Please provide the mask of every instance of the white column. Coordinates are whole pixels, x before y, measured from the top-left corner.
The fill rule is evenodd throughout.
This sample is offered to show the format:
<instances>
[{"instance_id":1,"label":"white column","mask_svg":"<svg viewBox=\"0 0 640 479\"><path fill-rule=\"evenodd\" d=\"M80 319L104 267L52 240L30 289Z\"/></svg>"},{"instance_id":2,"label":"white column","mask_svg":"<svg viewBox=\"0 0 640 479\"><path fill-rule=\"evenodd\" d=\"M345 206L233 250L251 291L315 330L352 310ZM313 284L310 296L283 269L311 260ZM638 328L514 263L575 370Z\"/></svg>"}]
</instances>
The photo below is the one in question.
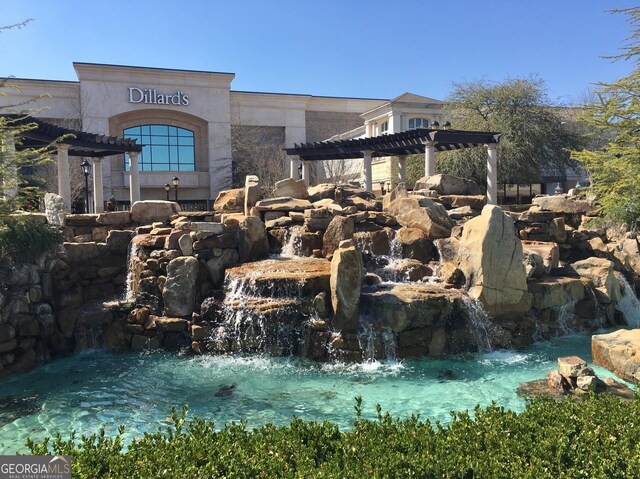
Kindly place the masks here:
<instances>
[{"instance_id":1,"label":"white column","mask_svg":"<svg viewBox=\"0 0 640 479\"><path fill-rule=\"evenodd\" d=\"M128 152L130 160L130 197L131 207L136 201L140 201L140 188L139 179L138 164L138 160L139 152Z\"/></svg>"},{"instance_id":2,"label":"white column","mask_svg":"<svg viewBox=\"0 0 640 479\"><path fill-rule=\"evenodd\" d=\"M63 144L57 144L57 164L58 186L58 193L63 199L66 209L71 210L71 193L69 173L69 162L68 155L69 145Z\"/></svg>"},{"instance_id":3,"label":"white column","mask_svg":"<svg viewBox=\"0 0 640 479\"><path fill-rule=\"evenodd\" d=\"M389 122L389 127L388 131L390 135L391 134L400 133L402 130L402 115L397 112L392 112L389 116L388 120Z\"/></svg>"},{"instance_id":4,"label":"white column","mask_svg":"<svg viewBox=\"0 0 640 479\"><path fill-rule=\"evenodd\" d=\"M308 161L302 161L302 179L303 179L306 186L309 186L310 177L310 173L311 163Z\"/></svg>"},{"instance_id":5,"label":"white column","mask_svg":"<svg viewBox=\"0 0 640 479\"><path fill-rule=\"evenodd\" d=\"M487 161L487 204L492 205L497 205L497 144L493 143L486 145L488 154Z\"/></svg>"},{"instance_id":6,"label":"white column","mask_svg":"<svg viewBox=\"0 0 640 479\"><path fill-rule=\"evenodd\" d=\"M7 156L5 175L2 179L2 196L7 200L12 199L17 195L18 172L15 155L15 144L13 136L7 136L2 141L2 148Z\"/></svg>"},{"instance_id":7,"label":"white column","mask_svg":"<svg viewBox=\"0 0 640 479\"><path fill-rule=\"evenodd\" d=\"M436 174L435 151L435 146L434 142L429 141L425 143L425 176L428 177L432 176Z\"/></svg>"},{"instance_id":8,"label":"white column","mask_svg":"<svg viewBox=\"0 0 640 479\"><path fill-rule=\"evenodd\" d=\"M406 184L407 177L406 162L406 156L402 156L398 158L399 164L399 182L402 183Z\"/></svg>"},{"instance_id":9,"label":"white column","mask_svg":"<svg viewBox=\"0 0 640 479\"><path fill-rule=\"evenodd\" d=\"M365 125L365 137L367 137L368 138L373 136L373 126L372 122L366 122Z\"/></svg>"},{"instance_id":10,"label":"white column","mask_svg":"<svg viewBox=\"0 0 640 479\"><path fill-rule=\"evenodd\" d=\"M100 213L104 211L103 186L102 162L102 158L97 157L93 159L93 185L94 207L94 213Z\"/></svg>"},{"instance_id":11,"label":"white column","mask_svg":"<svg viewBox=\"0 0 640 479\"><path fill-rule=\"evenodd\" d=\"M371 192L372 190L372 151L367 150L362 152L364 156L363 159L363 173L364 187L366 191Z\"/></svg>"},{"instance_id":12,"label":"white column","mask_svg":"<svg viewBox=\"0 0 640 479\"><path fill-rule=\"evenodd\" d=\"M300 164L300 160L298 156L294 155L290 157L290 178L297 180L299 179L299 174L298 169Z\"/></svg>"}]
</instances>

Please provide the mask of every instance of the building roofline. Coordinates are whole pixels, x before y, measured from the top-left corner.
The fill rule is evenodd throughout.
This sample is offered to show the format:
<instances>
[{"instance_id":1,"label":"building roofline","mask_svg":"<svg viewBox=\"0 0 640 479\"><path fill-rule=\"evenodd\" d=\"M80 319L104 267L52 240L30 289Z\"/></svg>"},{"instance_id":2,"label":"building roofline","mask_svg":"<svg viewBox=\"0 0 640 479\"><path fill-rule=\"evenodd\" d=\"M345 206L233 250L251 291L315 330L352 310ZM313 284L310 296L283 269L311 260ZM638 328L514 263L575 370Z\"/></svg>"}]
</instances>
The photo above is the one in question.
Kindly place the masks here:
<instances>
[{"instance_id":1,"label":"building roofline","mask_svg":"<svg viewBox=\"0 0 640 479\"><path fill-rule=\"evenodd\" d=\"M73 62L73 66L84 66L107 67L134 69L142 70L161 71L181 72L190 73L215 74L227 75L231 75L235 76L235 73L227 72L222 72L199 70L183 69L169 68L159 67L137 66L130 65L112 64L101 63L83 62Z\"/></svg>"},{"instance_id":2,"label":"building roofline","mask_svg":"<svg viewBox=\"0 0 640 479\"><path fill-rule=\"evenodd\" d=\"M5 80L9 82L13 80L26 81L51 82L54 83L61 83L78 84L81 82L78 80L57 80L51 79L31 78L10 76L8 77L0 77L0 80Z\"/></svg>"},{"instance_id":3,"label":"building roofline","mask_svg":"<svg viewBox=\"0 0 640 479\"><path fill-rule=\"evenodd\" d=\"M386 99L371 98L357 97L337 96L321 95L317 95L301 93L290 93L268 92L257 91L237 90L230 90L231 93L245 93L249 94L272 95L301 96L305 97L318 98L334 99L345 100L353 100L376 101L382 101L380 102L389 101Z\"/></svg>"}]
</instances>

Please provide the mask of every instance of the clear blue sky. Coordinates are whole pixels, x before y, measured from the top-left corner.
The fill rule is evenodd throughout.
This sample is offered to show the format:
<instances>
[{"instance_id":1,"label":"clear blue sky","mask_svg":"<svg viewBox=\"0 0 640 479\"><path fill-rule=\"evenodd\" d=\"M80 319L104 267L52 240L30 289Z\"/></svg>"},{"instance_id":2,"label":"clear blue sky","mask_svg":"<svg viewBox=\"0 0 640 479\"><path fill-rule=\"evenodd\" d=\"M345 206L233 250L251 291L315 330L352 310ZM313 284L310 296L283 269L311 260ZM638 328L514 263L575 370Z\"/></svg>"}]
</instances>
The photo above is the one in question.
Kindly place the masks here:
<instances>
[{"instance_id":1,"label":"clear blue sky","mask_svg":"<svg viewBox=\"0 0 640 479\"><path fill-rule=\"evenodd\" d=\"M455 82L479 80L499 81L509 77L537 76L546 82L550 99L561 104L581 99L594 81L612 81L631 71L631 64L601 58L618 52L631 32L624 15L608 13L607 9L633 6L635 2L595 0L449 0L382 1L330 0L317 1L169 0L0 0L0 25L9 25L31 17L33 21L26 28L0 31L0 76L65 80L76 80L72 61L228 72L237 74L231 89L239 90L373 98L391 98L407 91L444 100Z\"/></svg>"}]
</instances>

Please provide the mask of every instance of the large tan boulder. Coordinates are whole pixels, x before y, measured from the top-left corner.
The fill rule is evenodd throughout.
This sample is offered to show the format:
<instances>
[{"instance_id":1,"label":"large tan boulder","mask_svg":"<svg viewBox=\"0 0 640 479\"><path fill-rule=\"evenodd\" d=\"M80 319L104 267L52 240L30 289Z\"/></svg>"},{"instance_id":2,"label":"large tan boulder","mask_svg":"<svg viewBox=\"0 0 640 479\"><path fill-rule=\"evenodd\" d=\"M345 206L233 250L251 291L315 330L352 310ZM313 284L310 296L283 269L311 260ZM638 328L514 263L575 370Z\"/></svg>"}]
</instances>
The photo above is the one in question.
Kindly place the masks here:
<instances>
[{"instance_id":1,"label":"large tan boulder","mask_svg":"<svg viewBox=\"0 0 640 479\"><path fill-rule=\"evenodd\" d=\"M429 240L449 237L452 229L455 224L448 215L446 209L442 205L424 197L414 196L408 197L401 197L393 201L388 205L387 212L395 217L398 223L402 226L412 228L418 228L423 230Z\"/></svg>"},{"instance_id":2,"label":"large tan boulder","mask_svg":"<svg viewBox=\"0 0 640 479\"><path fill-rule=\"evenodd\" d=\"M457 177L452 175L441 174L421 178L417 181L414 190L432 190L436 192L440 195L483 195L484 191L475 183L467 179Z\"/></svg>"},{"instance_id":3,"label":"large tan boulder","mask_svg":"<svg viewBox=\"0 0 640 479\"><path fill-rule=\"evenodd\" d=\"M332 305L334 310L333 327L337 330L354 333L358 332L360 294L363 271L362 254L356 247L354 240L346 240L340 243L339 247L334 253L331 263L330 288Z\"/></svg>"},{"instance_id":4,"label":"large tan boulder","mask_svg":"<svg viewBox=\"0 0 640 479\"><path fill-rule=\"evenodd\" d=\"M258 217L246 216L240 223L238 234L238 250L240 262L253 261L267 257L269 249L268 239L264 223Z\"/></svg>"},{"instance_id":5,"label":"large tan boulder","mask_svg":"<svg viewBox=\"0 0 640 479\"><path fill-rule=\"evenodd\" d=\"M585 200L579 199L579 197L564 195L554 195L552 196L542 196L534 198L533 197L532 204L537 206L542 210L558 213L571 214L579 214L592 215L596 213L597 208L592 202Z\"/></svg>"},{"instance_id":6,"label":"large tan boulder","mask_svg":"<svg viewBox=\"0 0 640 479\"><path fill-rule=\"evenodd\" d=\"M160 200L147 200L143 201L136 201L131 207L131 221L135 223L148 224L155 222L164 222L169 220L174 215L181 211L180 206L175 202Z\"/></svg>"},{"instance_id":7,"label":"large tan boulder","mask_svg":"<svg viewBox=\"0 0 640 479\"><path fill-rule=\"evenodd\" d=\"M205 266L212 283L216 287L220 287L223 282L226 268L237 263L239 258L238 253L236 249L222 249L221 254L210 259L206 262Z\"/></svg>"},{"instance_id":8,"label":"large tan boulder","mask_svg":"<svg viewBox=\"0 0 640 479\"><path fill-rule=\"evenodd\" d=\"M633 330L619 330L611 333L592 336L592 356L594 364L607 369L624 379L640 385L640 329Z\"/></svg>"},{"instance_id":9,"label":"large tan boulder","mask_svg":"<svg viewBox=\"0 0 640 479\"><path fill-rule=\"evenodd\" d=\"M196 285L198 276L199 267L199 263L197 259L191 256L187 257L183 256L170 261L167 266L166 282L162 291L162 296L164 303L165 314L168 316L186 316L191 314L194 310L197 293Z\"/></svg>"},{"instance_id":10,"label":"large tan boulder","mask_svg":"<svg viewBox=\"0 0 640 479\"><path fill-rule=\"evenodd\" d=\"M502 212L500 207L493 205L486 205L483 209L481 215L468 221L465 225L459 244L458 257L459 266L465 276L470 295L479 300L489 315L498 318L511 318L520 317L529 310L531 299L527 286L525 268L522 261L523 256L521 240L516 236L513 220Z\"/></svg>"},{"instance_id":11,"label":"large tan boulder","mask_svg":"<svg viewBox=\"0 0 640 479\"><path fill-rule=\"evenodd\" d=\"M229 213L234 212L244 212L245 188L236 188L234 189L220 191L214 203L214 210L217 212Z\"/></svg>"},{"instance_id":12,"label":"large tan boulder","mask_svg":"<svg viewBox=\"0 0 640 479\"><path fill-rule=\"evenodd\" d=\"M421 228L402 227L395 233L395 240L401 248L403 258L413 259L425 263L433 259L436 253L436 249L432 241L428 239L426 234Z\"/></svg>"},{"instance_id":13,"label":"large tan boulder","mask_svg":"<svg viewBox=\"0 0 640 479\"><path fill-rule=\"evenodd\" d=\"M620 283L614 272L614 262L603 258L591 257L571 264L572 267L580 276L588 278L594 285L599 302L603 303L618 302L621 298L621 288Z\"/></svg>"},{"instance_id":14,"label":"large tan boulder","mask_svg":"<svg viewBox=\"0 0 640 479\"><path fill-rule=\"evenodd\" d=\"M337 248L342 241L353 238L355 223L352 217L335 216L330 222L323 236L323 254L326 258L330 259Z\"/></svg>"},{"instance_id":15,"label":"large tan boulder","mask_svg":"<svg viewBox=\"0 0 640 479\"><path fill-rule=\"evenodd\" d=\"M260 193L259 178L254 175L247 175L245 179L244 196L244 212L245 216L249 216L252 209L260 198Z\"/></svg>"},{"instance_id":16,"label":"large tan boulder","mask_svg":"<svg viewBox=\"0 0 640 479\"><path fill-rule=\"evenodd\" d=\"M534 280L528 282L528 289L532 296L532 307L540 310L561 307L570 303L580 301L586 297L585 285L580 278L566 277L547 277Z\"/></svg>"},{"instance_id":17,"label":"large tan boulder","mask_svg":"<svg viewBox=\"0 0 640 479\"><path fill-rule=\"evenodd\" d=\"M286 178L286 179L276 182L273 196L276 197L288 196L299 199L305 199L309 198L309 192L304 180L296 180L292 178Z\"/></svg>"},{"instance_id":18,"label":"large tan boulder","mask_svg":"<svg viewBox=\"0 0 640 479\"><path fill-rule=\"evenodd\" d=\"M630 269L637 275L640 276L640 247L636 237L631 238L625 238L616 243L613 253L615 257L621 261L625 268Z\"/></svg>"},{"instance_id":19,"label":"large tan boulder","mask_svg":"<svg viewBox=\"0 0 640 479\"><path fill-rule=\"evenodd\" d=\"M266 212L267 211L302 212L307 209L312 209L313 205L307 199L297 199L290 196L284 196L282 197L278 197L266 199L257 202L256 207L258 211Z\"/></svg>"},{"instance_id":20,"label":"large tan boulder","mask_svg":"<svg viewBox=\"0 0 640 479\"><path fill-rule=\"evenodd\" d=\"M553 268L557 268L559 265L559 249L556 243L551 242L533 241L522 240L523 253L525 260L525 268L530 267L531 261L531 257L539 257L540 261L539 270L532 274L528 271L528 276L540 277L541 276L548 275Z\"/></svg>"},{"instance_id":21,"label":"large tan boulder","mask_svg":"<svg viewBox=\"0 0 640 479\"><path fill-rule=\"evenodd\" d=\"M383 210L386 211L388 210L390 204L394 201L400 198L407 198L408 194L404 183L400 183L394 188L390 192L383 196Z\"/></svg>"},{"instance_id":22,"label":"large tan boulder","mask_svg":"<svg viewBox=\"0 0 640 479\"><path fill-rule=\"evenodd\" d=\"M308 187L309 201L314 202L324 199L334 199L336 189L336 185L331 183L325 183L314 186Z\"/></svg>"}]
</instances>

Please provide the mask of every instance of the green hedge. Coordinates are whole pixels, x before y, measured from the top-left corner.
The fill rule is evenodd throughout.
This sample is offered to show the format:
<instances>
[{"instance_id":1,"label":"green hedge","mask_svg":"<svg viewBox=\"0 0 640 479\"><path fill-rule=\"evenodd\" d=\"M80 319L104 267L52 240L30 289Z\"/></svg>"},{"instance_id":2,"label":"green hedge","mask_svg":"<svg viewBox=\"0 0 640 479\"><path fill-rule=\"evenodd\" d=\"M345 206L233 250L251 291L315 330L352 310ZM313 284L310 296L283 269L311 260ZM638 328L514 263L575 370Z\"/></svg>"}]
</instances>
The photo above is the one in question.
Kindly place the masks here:
<instances>
[{"instance_id":1,"label":"green hedge","mask_svg":"<svg viewBox=\"0 0 640 479\"><path fill-rule=\"evenodd\" d=\"M537 399L528 403L524 411L518 414L493 404L485 408L476 407L473 419L467 412L452 414L452 421L446 425L414 417L400 421L378 412L378 421L361 420L361 401L357 398L356 417L352 431L341 431L333 423L306 421L294 418L288 426L279 427L269 424L250 431L244 423L228 425L216 432L214 424L197 418L186 422L186 406L181 415L173 411L173 426L148 434L123 448L122 427L119 436L110 439L102 434L63 441L60 437L37 444L29 440L27 444L32 454L71 454L73 478L109 477L114 478L198 478L211 477L244 478L557 478L640 478L640 398L628 403L604 394L580 402Z\"/></svg>"}]
</instances>

